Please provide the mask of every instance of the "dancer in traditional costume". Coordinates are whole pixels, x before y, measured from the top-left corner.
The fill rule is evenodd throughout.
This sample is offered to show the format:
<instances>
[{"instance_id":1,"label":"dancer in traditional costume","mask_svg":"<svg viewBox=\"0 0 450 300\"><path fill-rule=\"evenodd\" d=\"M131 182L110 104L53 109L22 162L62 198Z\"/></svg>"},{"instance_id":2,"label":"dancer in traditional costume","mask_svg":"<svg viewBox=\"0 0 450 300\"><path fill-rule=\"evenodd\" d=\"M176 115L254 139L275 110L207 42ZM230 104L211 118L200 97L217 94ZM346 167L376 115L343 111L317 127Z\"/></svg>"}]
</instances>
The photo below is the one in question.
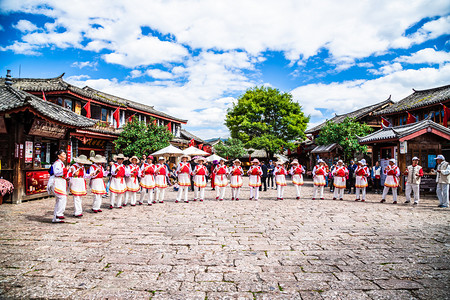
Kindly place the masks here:
<instances>
[{"instance_id":1,"label":"dancer in traditional costume","mask_svg":"<svg viewBox=\"0 0 450 300\"><path fill-rule=\"evenodd\" d=\"M118 156L113 156L113 160L116 160L116 163L112 164L111 169L111 174L112 176L110 186L110 209L114 209L112 208L116 205L115 201L117 197L117 208L122 208L122 203L123 197L126 191L127 191L127 187L125 181L125 167L123 164L124 160L129 160L122 154L116 155Z\"/></svg>"},{"instance_id":2,"label":"dancer in traditional costume","mask_svg":"<svg viewBox=\"0 0 450 300\"><path fill-rule=\"evenodd\" d=\"M228 167L225 165L225 161L222 157L222 159L220 159L219 163L214 169L213 173L215 174L214 179L215 183L214 184L216 188L216 200L218 200L223 201L223 200L225 193L226 186L228 185L228 180L227 176L229 173Z\"/></svg>"},{"instance_id":3,"label":"dancer in traditional costume","mask_svg":"<svg viewBox=\"0 0 450 300\"><path fill-rule=\"evenodd\" d=\"M414 194L414 205L418 205L420 196L419 193L419 188L421 180L424 174L422 168L419 164L419 157L412 157L412 165L408 166L404 173L407 176L406 181L406 186L405 193L406 199L405 203L410 203L411 199L411 192L415 193Z\"/></svg>"},{"instance_id":4,"label":"dancer in traditional costume","mask_svg":"<svg viewBox=\"0 0 450 300\"><path fill-rule=\"evenodd\" d=\"M139 181L138 179L140 176L140 168L138 164L140 160L136 157L138 156L133 156L130 160L131 164L126 167L126 173L125 171L126 179L127 191L125 197L125 201L123 205L124 206L128 205L128 200L130 200L130 205L132 206L136 206L137 191L138 193L140 189Z\"/></svg>"},{"instance_id":5,"label":"dancer in traditional costume","mask_svg":"<svg viewBox=\"0 0 450 300\"><path fill-rule=\"evenodd\" d=\"M91 191L94 196L92 210L95 214L96 213L102 212L101 208L102 200L102 196L106 194L106 186L103 178L107 175L107 173L101 164L107 164L106 158L98 154L94 157L90 157L90 159L93 163L89 169L90 185Z\"/></svg>"},{"instance_id":6,"label":"dancer in traditional costume","mask_svg":"<svg viewBox=\"0 0 450 300\"><path fill-rule=\"evenodd\" d=\"M383 193L382 196L382 200L379 202L383 203L386 202L386 196L390 188L392 189L393 199L393 204L397 204L397 189L399 185L399 181L400 171L398 167L397 165L396 167L396 160L394 159L390 159L389 161L389 165L384 169L384 173L386 176Z\"/></svg>"},{"instance_id":7,"label":"dancer in traditional costume","mask_svg":"<svg viewBox=\"0 0 450 300\"><path fill-rule=\"evenodd\" d=\"M156 201L159 201L159 203L164 203L164 201L165 191L168 186L168 182L169 170L166 165L165 163L166 159L163 157L159 157L155 172L156 195Z\"/></svg>"},{"instance_id":8,"label":"dancer in traditional costume","mask_svg":"<svg viewBox=\"0 0 450 300\"><path fill-rule=\"evenodd\" d=\"M287 170L284 167L284 162L282 161L276 161L276 166L274 170L275 177L275 181L277 186L277 200L283 200L284 189L287 184L286 181Z\"/></svg>"},{"instance_id":9,"label":"dancer in traditional costume","mask_svg":"<svg viewBox=\"0 0 450 300\"><path fill-rule=\"evenodd\" d=\"M83 217L82 210L82 199L81 197L87 195L86 188L86 183L85 178L90 178L85 173L84 165L91 165L93 162L89 161L85 155L81 155L75 159L75 163L69 168L67 177L70 178L69 185L70 192L72 193L74 202L74 217Z\"/></svg>"},{"instance_id":10,"label":"dancer in traditional costume","mask_svg":"<svg viewBox=\"0 0 450 300\"><path fill-rule=\"evenodd\" d=\"M356 196L356 200L354 201L360 201L365 202L366 198L366 189L368 185L368 179L367 179L370 175L370 171L368 167L367 166L365 159L362 159L362 160L358 162L357 167L355 171L356 180L355 182ZM360 199L360 194L362 191L362 199Z\"/></svg>"},{"instance_id":11,"label":"dancer in traditional costume","mask_svg":"<svg viewBox=\"0 0 450 300\"><path fill-rule=\"evenodd\" d=\"M305 170L302 165L300 165L297 159L295 159L291 162L292 166L290 170L290 174L292 175L292 182L296 188L296 200L300 199L301 195L301 188L304 183L303 180L303 175L301 174L305 173Z\"/></svg>"},{"instance_id":12,"label":"dancer in traditional costume","mask_svg":"<svg viewBox=\"0 0 450 300\"><path fill-rule=\"evenodd\" d=\"M145 162L141 165L141 169L140 173L141 179L140 184L141 188L141 192L139 204L143 205L145 196L147 196L147 203L150 207L153 201L154 191L155 187L156 187L154 175L157 166L153 164L153 156L148 155Z\"/></svg>"},{"instance_id":13,"label":"dancer in traditional costume","mask_svg":"<svg viewBox=\"0 0 450 300\"><path fill-rule=\"evenodd\" d=\"M194 179L194 200L195 202L198 198L201 203L204 199L204 191L207 184L206 179L206 175L207 177L209 173L205 165L206 159L202 157L200 157L194 162L198 163L193 171Z\"/></svg>"},{"instance_id":14,"label":"dancer in traditional costume","mask_svg":"<svg viewBox=\"0 0 450 300\"><path fill-rule=\"evenodd\" d=\"M66 161L66 152L63 150L59 150L57 154L58 158L53 164L50 170L50 177L47 186L47 191L49 195L55 195L55 202L54 213L52 221L54 223L64 223L64 215L67 199L67 183L66 179L68 170L65 166L64 162Z\"/></svg>"},{"instance_id":15,"label":"dancer in traditional costume","mask_svg":"<svg viewBox=\"0 0 450 300\"><path fill-rule=\"evenodd\" d=\"M333 175L334 195L333 200L335 200L338 198L343 201L343 197L344 191L346 187L346 177L349 176L349 172L347 168L343 165L343 161L342 160L338 160L338 164L337 165L334 169L332 175Z\"/></svg>"},{"instance_id":16,"label":"dancer in traditional costume","mask_svg":"<svg viewBox=\"0 0 450 300\"><path fill-rule=\"evenodd\" d=\"M241 160L237 159L233 161L234 165L233 165L230 170L231 178L230 182L231 181L230 185L232 190L232 200L234 200L239 201L239 197L240 189L243 185L243 180L242 175L243 177L244 172L241 166Z\"/></svg>"},{"instance_id":17,"label":"dancer in traditional costume","mask_svg":"<svg viewBox=\"0 0 450 300\"><path fill-rule=\"evenodd\" d=\"M260 164L259 160L255 158L251 161L252 165L247 172L249 176L250 196L250 200L255 199L253 200L258 200L259 196L259 188L261 185L261 177L263 173L261 167L259 166Z\"/></svg>"},{"instance_id":18,"label":"dancer in traditional costume","mask_svg":"<svg viewBox=\"0 0 450 300\"><path fill-rule=\"evenodd\" d=\"M178 184L179 188L177 197L175 202L177 203L182 200L181 199L184 191L184 202L188 204L188 192L190 185L191 187L190 177L192 173L192 171L191 166L189 162L190 158L188 155L184 155L182 156L181 157L181 161L178 165L176 171L177 176L178 180Z\"/></svg>"},{"instance_id":19,"label":"dancer in traditional costume","mask_svg":"<svg viewBox=\"0 0 450 300\"><path fill-rule=\"evenodd\" d=\"M320 199L324 200L323 192L324 194L324 188L326 184L325 176L327 176L327 168L325 163L322 159L318 159L318 163L313 169L313 182L314 186L313 191L313 196L312 200L315 200L317 195L317 190L320 189L319 193Z\"/></svg>"}]
</instances>

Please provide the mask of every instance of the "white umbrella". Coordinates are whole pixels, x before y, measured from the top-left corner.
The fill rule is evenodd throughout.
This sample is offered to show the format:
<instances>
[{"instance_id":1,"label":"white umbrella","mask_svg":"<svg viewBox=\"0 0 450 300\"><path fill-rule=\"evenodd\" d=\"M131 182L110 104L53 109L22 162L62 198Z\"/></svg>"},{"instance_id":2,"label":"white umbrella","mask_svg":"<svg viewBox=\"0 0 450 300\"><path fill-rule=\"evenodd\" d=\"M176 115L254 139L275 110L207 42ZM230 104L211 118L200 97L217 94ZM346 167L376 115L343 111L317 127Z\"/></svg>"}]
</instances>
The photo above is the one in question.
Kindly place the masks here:
<instances>
[{"instance_id":1,"label":"white umbrella","mask_svg":"<svg viewBox=\"0 0 450 300\"><path fill-rule=\"evenodd\" d=\"M190 146L190 147L184 150L183 149L183 154L191 156L205 156L209 155L209 153L198 148L193 146Z\"/></svg>"},{"instance_id":2,"label":"white umbrella","mask_svg":"<svg viewBox=\"0 0 450 300\"><path fill-rule=\"evenodd\" d=\"M220 161L218 160L224 159L226 162L227 160L215 154L212 155L207 158L207 161L212 162L215 160Z\"/></svg>"},{"instance_id":3,"label":"white umbrella","mask_svg":"<svg viewBox=\"0 0 450 300\"><path fill-rule=\"evenodd\" d=\"M153 153L150 155L157 156L161 155L164 156L179 156L183 155L183 151L171 145L168 146Z\"/></svg>"}]
</instances>

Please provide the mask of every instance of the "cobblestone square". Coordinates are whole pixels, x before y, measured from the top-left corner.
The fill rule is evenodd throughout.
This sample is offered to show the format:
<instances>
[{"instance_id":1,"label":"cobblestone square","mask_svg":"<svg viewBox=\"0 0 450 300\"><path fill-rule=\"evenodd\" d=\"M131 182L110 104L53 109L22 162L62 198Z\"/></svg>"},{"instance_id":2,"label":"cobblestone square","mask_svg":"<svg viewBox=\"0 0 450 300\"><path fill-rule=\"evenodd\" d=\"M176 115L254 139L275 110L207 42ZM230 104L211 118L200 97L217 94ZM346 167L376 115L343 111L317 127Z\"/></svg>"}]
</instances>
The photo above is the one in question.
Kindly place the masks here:
<instances>
[{"instance_id":1,"label":"cobblestone square","mask_svg":"<svg viewBox=\"0 0 450 300\"><path fill-rule=\"evenodd\" d=\"M332 200L332 195L326 188L325 200L311 200L312 184L308 180L302 190L302 198L295 201L295 188L289 184L283 201L276 201L276 190L261 192L260 201L248 201L249 191L245 183L239 202L230 200L231 190L227 188L227 200L220 202L215 200L215 192L208 187L205 202L175 203L176 193L168 189L165 203L108 210L109 198L103 200L102 213L95 214L90 211L92 196L83 197L84 217L74 219L72 196L68 200L65 224L52 224L53 198L0 207L0 218L2 226L0 233L0 298L9 299L37 298L54 299L231 299L446 299L450 298L449 229L449 210L437 208L438 201L432 195L422 199L418 207L404 204L404 196L400 196L398 205L393 205L389 195L386 204L379 203L380 195L368 194L368 202L354 202L354 195L345 194L344 201Z\"/></svg>"}]
</instances>

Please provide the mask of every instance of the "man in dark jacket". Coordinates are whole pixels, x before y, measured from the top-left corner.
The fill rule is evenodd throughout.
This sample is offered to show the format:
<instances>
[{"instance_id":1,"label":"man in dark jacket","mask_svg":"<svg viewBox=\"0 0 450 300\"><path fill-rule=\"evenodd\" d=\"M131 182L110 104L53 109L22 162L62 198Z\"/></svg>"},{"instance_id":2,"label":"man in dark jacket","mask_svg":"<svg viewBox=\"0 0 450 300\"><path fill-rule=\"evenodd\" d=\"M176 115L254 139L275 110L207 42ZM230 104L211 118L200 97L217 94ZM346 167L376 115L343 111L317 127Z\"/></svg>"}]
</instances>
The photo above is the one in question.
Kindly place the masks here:
<instances>
[{"instance_id":1,"label":"man in dark jacket","mask_svg":"<svg viewBox=\"0 0 450 300\"><path fill-rule=\"evenodd\" d=\"M347 181L349 192L347 193L351 194L352 192L352 186L354 189L353 195L354 194L356 193L355 180L356 180L355 173L357 166L352 159L348 167L349 175L349 180Z\"/></svg>"},{"instance_id":2,"label":"man in dark jacket","mask_svg":"<svg viewBox=\"0 0 450 300\"><path fill-rule=\"evenodd\" d=\"M269 160L269 164L267 166L268 171L268 175L267 177L269 189L272 188L272 189L276 189L274 182L274 176L273 172L275 168L275 166L272 161L273 160Z\"/></svg>"},{"instance_id":3,"label":"man in dark jacket","mask_svg":"<svg viewBox=\"0 0 450 300\"><path fill-rule=\"evenodd\" d=\"M261 178L262 182L262 184L259 188L260 192L262 190L262 186L264 186L264 191L267 191L267 183L268 171L268 167L264 161L262 161L262 165L261 166L263 173Z\"/></svg>"}]
</instances>

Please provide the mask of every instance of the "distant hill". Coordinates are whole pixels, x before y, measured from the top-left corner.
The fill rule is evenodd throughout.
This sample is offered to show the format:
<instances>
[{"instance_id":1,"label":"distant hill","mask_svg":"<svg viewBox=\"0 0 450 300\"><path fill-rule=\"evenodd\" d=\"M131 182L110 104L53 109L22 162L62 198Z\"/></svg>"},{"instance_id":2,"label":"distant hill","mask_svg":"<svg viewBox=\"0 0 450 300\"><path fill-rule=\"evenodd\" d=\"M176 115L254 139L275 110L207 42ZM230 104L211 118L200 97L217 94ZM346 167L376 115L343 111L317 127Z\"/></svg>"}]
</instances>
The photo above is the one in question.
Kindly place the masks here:
<instances>
[{"instance_id":1,"label":"distant hill","mask_svg":"<svg viewBox=\"0 0 450 300\"><path fill-rule=\"evenodd\" d=\"M219 139L220 138L222 142L223 140L223 142L227 141L227 138L222 138L218 137L219 138L213 138L205 140L205 142L210 143L215 141Z\"/></svg>"}]
</instances>

